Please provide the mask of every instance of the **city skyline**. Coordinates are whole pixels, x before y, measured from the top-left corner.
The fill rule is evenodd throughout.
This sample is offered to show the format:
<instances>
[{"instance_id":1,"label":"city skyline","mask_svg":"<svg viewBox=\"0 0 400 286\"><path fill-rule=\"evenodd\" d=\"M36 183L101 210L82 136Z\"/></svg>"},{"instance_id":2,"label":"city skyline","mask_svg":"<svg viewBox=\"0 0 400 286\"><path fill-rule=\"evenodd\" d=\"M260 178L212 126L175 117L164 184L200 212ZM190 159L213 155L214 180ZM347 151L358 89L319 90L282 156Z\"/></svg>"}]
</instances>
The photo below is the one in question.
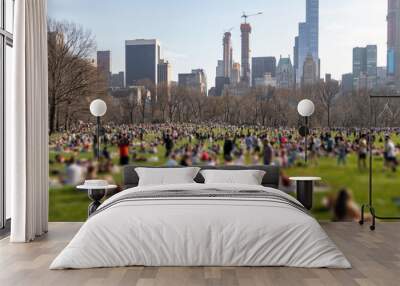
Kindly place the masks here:
<instances>
[{"instance_id":1,"label":"city skyline","mask_svg":"<svg viewBox=\"0 0 400 286\"><path fill-rule=\"evenodd\" d=\"M113 1L112 5L103 0L97 1L72 1L49 0L49 16L58 20L68 20L79 24L92 31L96 38L99 50L112 50L112 73L124 71L124 41L139 38L158 38L163 46L163 57L173 65L173 80L177 80L177 73L186 73L193 69L201 68L206 70L209 88L214 85L216 60L222 59L222 38L224 31L232 27L233 60L240 63L240 29L242 10L251 13L263 10L263 15L249 20L253 29L251 40L251 57L274 56L278 59L281 54L284 58L290 55L293 62L293 52L294 38L298 32L298 23L305 20L305 1L295 1L283 0L279 2L254 0L249 3L238 3L241 1L219 1L215 3L205 0L201 6L195 2L185 5L176 0L169 1L169 10L164 10L166 4L160 1L149 1L145 4L131 3L127 1ZM340 75L352 71L352 47L370 44L378 44L378 66L386 66L386 26L387 2L370 0L334 1L320 0L320 43L321 77L326 73L330 73L339 80ZM129 10L142 12L127 16ZM162 25L163 20L168 21L168 25ZM181 25L187 21L188 25ZM112 21L103 21L108 18Z\"/></svg>"}]
</instances>

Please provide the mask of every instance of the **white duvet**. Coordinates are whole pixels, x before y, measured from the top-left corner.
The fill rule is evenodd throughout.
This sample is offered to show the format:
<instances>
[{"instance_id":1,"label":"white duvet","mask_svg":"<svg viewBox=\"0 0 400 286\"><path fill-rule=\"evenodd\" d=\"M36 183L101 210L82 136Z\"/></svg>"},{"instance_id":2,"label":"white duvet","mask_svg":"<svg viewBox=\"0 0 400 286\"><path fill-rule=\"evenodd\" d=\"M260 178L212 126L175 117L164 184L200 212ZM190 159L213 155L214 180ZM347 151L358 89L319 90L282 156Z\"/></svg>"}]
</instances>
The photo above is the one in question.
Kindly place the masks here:
<instances>
[{"instance_id":1,"label":"white duvet","mask_svg":"<svg viewBox=\"0 0 400 286\"><path fill-rule=\"evenodd\" d=\"M156 198L144 200L123 201L114 205L112 203L131 192L178 190L203 190L211 188L222 190L262 190L269 193L281 195L296 202L294 198L278 190L259 186L223 184L187 184L175 185L138 187L126 190L110 198L100 206L103 210L89 218L69 244L51 264L50 269L108 267L141 265L148 266L273 266L351 268L350 264L313 217L290 205L261 199L231 198Z\"/></svg>"}]
</instances>

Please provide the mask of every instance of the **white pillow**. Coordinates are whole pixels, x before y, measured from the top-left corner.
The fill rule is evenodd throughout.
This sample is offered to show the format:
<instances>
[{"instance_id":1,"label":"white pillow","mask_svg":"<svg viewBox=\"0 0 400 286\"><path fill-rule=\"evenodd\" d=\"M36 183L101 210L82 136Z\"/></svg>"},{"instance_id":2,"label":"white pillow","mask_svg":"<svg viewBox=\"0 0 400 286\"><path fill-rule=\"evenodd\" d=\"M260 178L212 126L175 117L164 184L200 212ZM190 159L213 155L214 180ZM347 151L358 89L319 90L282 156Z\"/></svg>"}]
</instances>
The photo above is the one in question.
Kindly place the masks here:
<instances>
[{"instance_id":1,"label":"white pillow","mask_svg":"<svg viewBox=\"0 0 400 286\"><path fill-rule=\"evenodd\" d=\"M139 179L138 186L159 185L178 184L195 183L194 179L199 172L200 168L196 167L174 168L151 168L139 167L134 169L138 175Z\"/></svg>"},{"instance_id":2,"label":"white pillow","mask_svg":"<svg viewBox=\"0 0 400 286\"><path fill-rule=\"evenodd\" d=\"M203 170L199 173L201 173L205 180L205 184L219 183L230 184L236 184L257 185L261 185L264 176L266 172L259 170Z\"/></svg>"}]
</instances>

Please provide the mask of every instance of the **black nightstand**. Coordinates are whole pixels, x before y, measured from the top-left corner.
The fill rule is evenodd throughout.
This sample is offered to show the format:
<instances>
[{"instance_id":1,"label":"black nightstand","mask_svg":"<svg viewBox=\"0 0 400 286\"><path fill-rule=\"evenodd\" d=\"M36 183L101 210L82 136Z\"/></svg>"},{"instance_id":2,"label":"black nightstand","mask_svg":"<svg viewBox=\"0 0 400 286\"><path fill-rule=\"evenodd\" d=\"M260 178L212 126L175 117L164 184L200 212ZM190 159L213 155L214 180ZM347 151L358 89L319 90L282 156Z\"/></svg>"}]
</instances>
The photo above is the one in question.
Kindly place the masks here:
<instances>
[{"instance_id":1,"label":"black nightstand","mask_svg":"<svg viewBox=\"0 0 400 286\"><path fill-rule=\"evenodd\" d=\"M322 179L319 177L290 177L289 179L296 182L296 193L297 199L306 209L310 210L312 209L313 201L313 193L314 183L315 181L319 181Z\"/></svg>"},{"instance_id":2,"label":"black nightstand","mask_svg":"<svg viewBox=\"0 0 400 286\"><path fill-rule=\"evenodd\" d=\"M77 189L83 190L87 190L88 194L88 196L92 201L92 202L88 207L88 217L97 210L97 209L101 204L101 200L106 196L107 190L114 189L118 188L117 187L116 185L100 186L99 186L79 185L81 186L77 186Z\"/></svg>"}]
</instances>

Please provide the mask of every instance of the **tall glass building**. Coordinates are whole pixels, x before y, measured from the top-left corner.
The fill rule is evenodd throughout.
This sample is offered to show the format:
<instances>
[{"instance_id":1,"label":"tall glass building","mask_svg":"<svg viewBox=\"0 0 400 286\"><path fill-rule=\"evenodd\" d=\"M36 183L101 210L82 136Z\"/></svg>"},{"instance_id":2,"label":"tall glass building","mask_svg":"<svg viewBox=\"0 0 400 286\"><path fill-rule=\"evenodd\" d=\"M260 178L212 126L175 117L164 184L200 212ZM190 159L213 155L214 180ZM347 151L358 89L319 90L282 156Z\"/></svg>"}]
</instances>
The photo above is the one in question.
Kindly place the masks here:
<instances>
[{"instance_id":1,"label":"tall glass building","mask_svg":"<svg viewBox=\"0 0 400 286\"><path fill-rule=\"evenodd\" d=\"M303 69L304 63L308 55L309 53L310 55L309 47L308 34L309 36L308 29L308 24L306 23L299 23L299 31L298 42L297 65L296 78L296 82L300 84L303 76Z\"/></svg>"},{"instance_id":2,"label":"tall glass building","mask_svg":"<svg viewBox=\"0 0 400 286\"><path fill-rule=\"evenodd\" d=\"M125 43L125 67L126 77L125 82L127 87L137 84L138 81L145 80L149 80L155 84L157 84L158 66L159 61L160 63L160 44L158 40L154 39L147 40L143 39L139 39L137 40L127 40Z\"/></svg>"},{"instance_id":3,"label":"tall glass building","mask_svg":"<svg viewBox=\"0 0 400 286\"><path fill-rule=\"evenodd\" d=\"M319 55L319 0L306 0L306 22L299 23L299 32L296 38L294 58L296 78L296 83L300 85L301 79L303 76L303 68L305 60L308 56L312 56L313 60L317 64L316 73L316 78L320 78Z\"/></svg>"},{"instance_id":4,"label":"tall glass building","mask_svg":"<svg viewBox=\"0 0 400 286\"><path fill-rule=\"evenodd\" d=\"M100 72L108 82L111 80L111 52L109 51L97 51L97 67Z\"/></svg>"},{"instance_id":5,"label":"tall glass building","mask_svg":"<svg viewBox=\"0 0 400 286\"><path fill-rule=\"evenodd\" d=\"M308 46L309 52L312 56L315 62L318 63L319 59L319 0L307 0L306 5L306 21L308 28Z\"/></svg>"},{"instance_id":6,"label":"tall glass building","mask_svg":"<svg viewBox=\"0 0 400 286\"><path fill-rule=\"evenodd\" d=\"M354 87L357 89L370 88L374 88L377 83L377 45L368 45L365 47L357 47L353 48L353 74Z\"/></svg>"}]
</instances>

